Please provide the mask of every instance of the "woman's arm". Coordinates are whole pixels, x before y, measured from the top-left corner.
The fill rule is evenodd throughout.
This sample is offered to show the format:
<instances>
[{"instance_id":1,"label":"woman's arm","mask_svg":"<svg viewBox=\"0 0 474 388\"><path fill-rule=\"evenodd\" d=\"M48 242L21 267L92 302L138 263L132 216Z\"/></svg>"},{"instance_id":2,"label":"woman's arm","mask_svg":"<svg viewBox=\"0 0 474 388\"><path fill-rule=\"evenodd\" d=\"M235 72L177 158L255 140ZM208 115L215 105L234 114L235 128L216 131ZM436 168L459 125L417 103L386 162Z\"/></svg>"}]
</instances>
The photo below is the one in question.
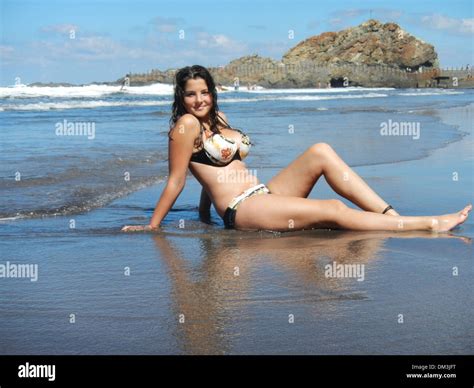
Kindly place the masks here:
<instances>
[{"instance_id":1,"label":"woman's arm","mask_svg":"<svg viewBox=\"0 0 474 388\"><path fill-rule=\"evenodd\" d=\"M190 159L192 155L195 138L199 135L199 123L196 117L189 114L184 114L176 123L170 132L169 146L168 150L169 154L169 176L165 187L156 206L149 225L145 226L125 227L121 229L124 231L131 231L157 229L173 205L185 186L187 171Z\"/></svg>"}]
</instances>

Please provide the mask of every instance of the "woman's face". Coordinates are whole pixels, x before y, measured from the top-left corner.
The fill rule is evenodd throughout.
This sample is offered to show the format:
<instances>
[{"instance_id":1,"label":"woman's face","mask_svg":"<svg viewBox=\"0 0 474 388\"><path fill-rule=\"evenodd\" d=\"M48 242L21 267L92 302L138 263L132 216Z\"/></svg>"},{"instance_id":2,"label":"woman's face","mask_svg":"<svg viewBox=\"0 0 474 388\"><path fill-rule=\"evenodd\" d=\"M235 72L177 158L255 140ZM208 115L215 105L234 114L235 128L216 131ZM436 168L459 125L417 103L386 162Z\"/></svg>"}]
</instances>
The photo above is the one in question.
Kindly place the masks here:
<instances>
[{"instance_id":1,"label":"woman's face","mask_svg":"<svg viewBox=\"0 0 474 388\"><path fill-rule=\"evenodd\" d=\"M184 100L184 105L187 112L195 116L200 119L206 119L213 105L212 95L208 89L206 82L201 78L197 78L188 80L185 85Z\"/></svg>"}]
</instances>

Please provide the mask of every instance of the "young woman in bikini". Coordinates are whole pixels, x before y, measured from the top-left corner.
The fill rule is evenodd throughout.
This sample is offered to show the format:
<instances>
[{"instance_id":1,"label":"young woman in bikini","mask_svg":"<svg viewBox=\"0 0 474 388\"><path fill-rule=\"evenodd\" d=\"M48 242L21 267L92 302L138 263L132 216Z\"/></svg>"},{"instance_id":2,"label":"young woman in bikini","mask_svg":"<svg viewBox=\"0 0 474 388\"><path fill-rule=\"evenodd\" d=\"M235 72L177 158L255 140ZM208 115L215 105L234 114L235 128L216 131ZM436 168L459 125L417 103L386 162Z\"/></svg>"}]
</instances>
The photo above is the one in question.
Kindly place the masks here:
<instances>
[{"instance_id":1,"label":"young woman in bikini","mask_svg":"<svg viewBox=\"0 0 474 388\"><path fill-rule=\"evenodd\" d=\"M363 231L375 230L392 231L404 231L423 230L438 232L449 231L466 220L472 207L468 205L459 212L440 216L401 216L381 198L346 164L328 144L316 142L266 184L262 184L247 169L243 160L249 152L251 143L248 135L231 127L225 114L218 109L216 87L212 77L206 68L196 65L181 69L176 73L174 99L169 136L169 177L148 225L123 226L122 231L145 231L159 229L160 224L172 207L185 185L188 167L202 186L199 210L201 215L209 215L211 202L227 227L244 230L262 230L287 231L317 228L330 228ZM322 174L334 191L362 209L358 210L348 207L338 199L322 200L306 198ZM227 176L236 176L240 179L222 179Z\"/></svg>"}]
</instances>

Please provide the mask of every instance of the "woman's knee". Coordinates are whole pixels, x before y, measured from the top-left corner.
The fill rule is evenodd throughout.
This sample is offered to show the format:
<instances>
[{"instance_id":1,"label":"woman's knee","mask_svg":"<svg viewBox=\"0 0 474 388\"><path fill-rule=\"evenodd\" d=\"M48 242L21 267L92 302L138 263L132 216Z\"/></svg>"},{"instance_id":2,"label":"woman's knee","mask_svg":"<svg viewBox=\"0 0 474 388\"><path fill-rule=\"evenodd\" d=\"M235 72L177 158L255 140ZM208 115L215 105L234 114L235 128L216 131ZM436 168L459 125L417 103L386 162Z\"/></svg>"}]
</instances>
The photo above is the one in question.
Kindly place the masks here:
<instances>
[{"instance_id":1,"label":"woman's knee","mask_svg":"<svg viewBox=\"0 0 474 388\"><path fill-rule=\"evenodd\" d=\"M322 142L320 143L316 143L312 145L309 149L312 153L320 155L323 155L329 153L334 152L334 151L330 145L326 143Z\"/></svg>"},{"instance_id":2,"label":"woman's knee","mask_svg":"<svg viewBox=\"0 0 474 388\"><path fill-rule=\"evenodd\" d=\"M327 200L328 206L330 210L330 215L331 221L337 221L344 213L348 208L341 200L337 199L330 199L332 200Z\"/></svg>"}]
</instances>

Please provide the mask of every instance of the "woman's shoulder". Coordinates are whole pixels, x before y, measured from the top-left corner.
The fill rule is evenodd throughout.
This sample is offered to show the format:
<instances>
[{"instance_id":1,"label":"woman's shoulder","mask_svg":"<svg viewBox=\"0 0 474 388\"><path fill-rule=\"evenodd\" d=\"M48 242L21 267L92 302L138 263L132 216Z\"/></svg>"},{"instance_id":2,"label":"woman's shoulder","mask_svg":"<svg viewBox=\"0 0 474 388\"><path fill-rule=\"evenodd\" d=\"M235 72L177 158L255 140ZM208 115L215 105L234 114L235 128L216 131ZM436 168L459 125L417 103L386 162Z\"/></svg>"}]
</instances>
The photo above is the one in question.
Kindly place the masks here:
<instances>
[{"instance_id":1,"label":"woman's shoulder","mask_svg":"<svg viewBox=\"0 0 474 388\"><path fill-rule=\"evenodd\" d=\"M199 128L201 124L197 117L189 113L187 113L183 115L176 121L175 126L180 125L184 125L191 128L196 126Z\"/></svg>"},{"instance_id":2,"label":"woman's shoulder","mask_svg":"<svg viewBox=\"0 0 474 388\"><path fill-rule=\"evenodd\" d=\"M170 129L170 134L177 130L180 134L187 133L191 134L195 136L199 134L201 125L200 121L192 114L187 113L178 118L171 130Z\"/></svg>"}]
</instances>

